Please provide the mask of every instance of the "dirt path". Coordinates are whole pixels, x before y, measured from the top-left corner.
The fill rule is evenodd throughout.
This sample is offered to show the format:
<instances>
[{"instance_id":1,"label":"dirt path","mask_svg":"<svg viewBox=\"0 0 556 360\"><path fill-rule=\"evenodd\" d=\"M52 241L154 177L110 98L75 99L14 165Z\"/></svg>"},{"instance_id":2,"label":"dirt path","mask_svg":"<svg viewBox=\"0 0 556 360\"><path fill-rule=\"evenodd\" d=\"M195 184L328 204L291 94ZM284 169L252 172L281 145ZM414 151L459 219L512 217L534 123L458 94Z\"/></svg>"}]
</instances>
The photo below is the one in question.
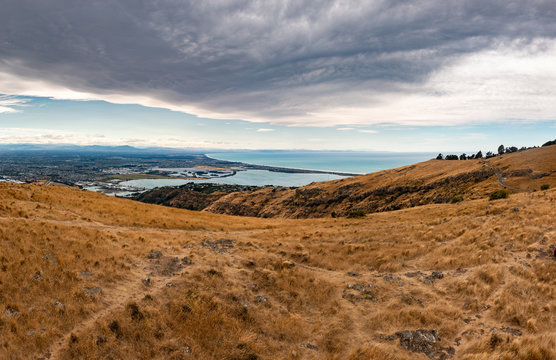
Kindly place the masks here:
<instances>
[{"instance_id":1,"label":"dirt path","mask_svg":"<svg viewBox=\"0 0 556 360\"><path fill-rule=\"evenodd\" d=\"M101 298L103 304L103 308L77 324L63 335L43 356L38 358L38 360L55 360L59 359L69 342L72 335L79 337L92 328L96 322L107 316L111 313L125 307L128 303L138 301L148 294L154 295L163 290L168 283L178 278L182 275L182 271L169 277L159 276L153 275L153 263L142 259L137 259L135 263L136 269L128 278L111 287L102 288ZM143 282L149 276L151 280L148 287ZM169 255L171 257L182 256L182 254Z\"/></svg>"},{"instance_id":2,"label":"dirt path","mask_svg":"<svg viewBox=\"0 0 556 360\"><path fill-rule=\"evenodd\" d=\"M486 161L482 163L487 167L493 170L497 176L499 182L503 187L522 192L529 193L533 192L532 190L528 190L522 189L508 185L504 182L505 178L502 177L500 170L494 167L488 162L487 163Z\"/></svg>"}]
</instances>

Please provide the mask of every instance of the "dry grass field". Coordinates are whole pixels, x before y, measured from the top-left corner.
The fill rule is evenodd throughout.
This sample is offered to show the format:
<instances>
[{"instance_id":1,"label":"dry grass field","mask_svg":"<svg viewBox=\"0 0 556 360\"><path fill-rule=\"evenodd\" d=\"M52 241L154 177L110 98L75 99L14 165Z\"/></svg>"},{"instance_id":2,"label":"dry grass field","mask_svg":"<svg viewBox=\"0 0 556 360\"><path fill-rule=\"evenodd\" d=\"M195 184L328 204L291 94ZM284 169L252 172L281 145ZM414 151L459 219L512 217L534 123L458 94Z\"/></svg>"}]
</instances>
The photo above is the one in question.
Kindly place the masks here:
<instances>
[{"instance_id":1,"label":"dry grass field","mask_svg":"<svg viewBox=\"0 0 556 360\"><path fill-rule=\"evenodd\" d=\"M553 173L542 177L512 176L511 172L531 168L533 172L548 172L556 169L556 161L539 159L539 154L550 156L555 150L537 149L492 159L491 163L507 173L508 183L537 189L531 193L511 192L509 198L491 201L482 195L501 188L495 177L464 189L469 194L477 193L456 204L431 204L399 210L369 214L362 218L281 219L250 218L189 211L135 202L71 188L0 183L0 359L12 359L468 359L556 359L556 261L551 253L556 245L556 193ZM434 161L417 165L425 178L448 171L453 173L484 169L473 161ZM385 183L379 184L373 174L348 181L373 181L376 187L414 181L395 178L396 170L403 178L404 168L381 173ZM314 186L344 187L346 181ZM545 182L551 184L549 190L537 190ZM432 332L411 333L421 328Z\"/></svg>"}]
</instances>

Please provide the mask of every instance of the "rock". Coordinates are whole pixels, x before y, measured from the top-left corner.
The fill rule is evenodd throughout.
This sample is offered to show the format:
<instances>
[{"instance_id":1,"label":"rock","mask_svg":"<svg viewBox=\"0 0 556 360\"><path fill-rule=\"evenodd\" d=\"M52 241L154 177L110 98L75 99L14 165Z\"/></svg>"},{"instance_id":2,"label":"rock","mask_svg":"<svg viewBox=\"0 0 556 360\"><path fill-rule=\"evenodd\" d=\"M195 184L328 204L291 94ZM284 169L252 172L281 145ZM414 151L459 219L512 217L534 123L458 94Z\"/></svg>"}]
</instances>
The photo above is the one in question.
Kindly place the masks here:
<instances>
[{"instance_id":1,"label":"rock","mask_svg":"<svg viewBox=\"0 0 556 360\"><path fill-rule=\"evenodd\" d=\"M254 303L267 303L268 301L268 299L266 297L262 296L256 296L254 301L256 302Z\"/></svg>"},{"instance_id":2,"label":"rock","mask_svg":"<svg viewBox=\"0 0 556 360\"><path fill-rule=\"evenodd\" d=\"M58 311L62 313L65 312L65 305L59 301L55 300L52 304Z\"/></svg>"},{"instance_id":3,"label":"rock","mask_svg":"<svg viewBox=\"0 0 556 360\"><path fill-rule=\"evenodd\" d=\"M356 272L351 271L346 273L348 274L346 275L353 277L359 277L360 275L360 274Z\"/></svg>"},{"instance_id":4,"label":"rock","mask_svg":"<svg viewBox=\"0 0 556 360\"><path fill-rule=\"evenodd\" d=\"M435 271L431 273L431 275L425 277L424 282L428 284L431 284L435 282L435 280L444 278L444 274L442 272L438 271Z\"/></svg>"},{"instance_id":5,"label":"rock","mask_svg":"<svg viewBox=\"0 0 556 360\"><path fill-rule=\"evenodd\" d=\"M355 283L357 284L349 284L345 287L348 289L352 289L358 291L364 291L365 287L366 286L361 284Z\"/></svg>"},{"instance_id":6,"label":"rock","mask_svg":"<svg viewBox=\"0 0 556 360\"><path fill-rule=\"evenodd\" d=\"M85 271L81 272L78 274L83 278L88 279L93 277L93 274L89 272Z\"/></svg>"},{"instance_id":7,"label":"rock","mask_svg":"<svg viewBox=\"0 0 556 360\"><path fill-rule=\"evenodd\" d=\"M161 257L162 256L162 252L157 250L152 250L147 256L148 259L157 259Z\"/></svg>"},{"instance_id":8,"label":"rock","mask_svg":"<svg viewBox=\"0 0 556 360\"><path fill-rule=\"evenodd\" d=\"M363 284L358 283L354 284L348 284L344 290L341 297L352 302L359 301L367 300L374 301L378 301L378 289L376 285L370 284Z\"/></svg>"},{"instance_id":9,"label":"rock","mask_svg":"<svg viewBox=\"0 0 556 360\"><path fill-rule=\"evenodd\" d=\"M400 340L400 345L404 348L413 352L418 352L427 354L431 353L434 349L435 344L441 340L437 330L421 330L410 331L406 330L404 331L396 332L395 334Z\"/></svg>"},{"instance_id":10,"label":"rock","mask_svg":"<svg viewBox=\"0 0 556 360\"><path fill-rule=\"evenodd\" d=\"M500 330L509 334L516 336L522 336L522 332L520 330L512 328L506 327L501 327Z\"/></svg>"},{"instance_id":11,"label":"rock","mask_svg":"<svg viewBox=\"0 0 556 360\"><path fill-rule=\"evenodd\" d=\"M58 260L53 254L50 250L47 249L43 249L43 253L45 254L43 257L43 259L56 263L58 262Z\"/></svg>"},{"instance_id":12,"label":"rock","mask_svg":"<svg viewBox=\"0 0 556 360\"><path fill-rule=\"evenodd\" d=\"M150 276L148 276L143 280L142 281L145 286L150 286L151 282Z\"/></svg>"},{"instance_id":13,"label":"rock","mask_svg":"<svg viewBox=\"0 0 556 360\"><path fill-rule=\"evenodd\" d=\"M166 287L172 287L175 285L171 282L167 282L169 283L166 283Z\"/></svg>"},{"instance_id":14,"label":"rock","mask_svg":"<svg viewBox=\"0 0 556 360\"><path fill-rule=\"evenodd\" d=\"M192 263L191 259L190 258L186 256L181 259L181 264L184 265L191 265Z\"/></svg>"},{"instance_id":15,"label":"rock","mask_svg":"<svg viewBox=\"0 0 556 360\"><path fill-rule=\"evenodd\" d=\"M399 277L392 274L386 274L384 275L380 275L377 277L382 277L383 279L387 281L394 282L398 283L399 285L403 285L403 280Z\"/></svg>"},{"instance_id":16,"label":"rock","mask_svg":"<svg viewBox=\"0 0 556 360\"><path fill-rule=\"evenodd\" d=\"M318 347L310 343L304 343L300 344L300 347L305 348L311 350L318 350Z\"/></svg>"},{"instance_id":17,"label":"rock","mask_svg":"<svg viewBox=\"0 0 556 360\"><path fill-rule=\"evenodd\" d=\"M409 278L418 277L422 277L424 274L422 272L418 271L416 272L412 272L406 273L403 275Z\"/></svg>"},{"instance_id":18,"label":"rock","mask_svg":"<svg viewBox=\"0 0 556 360\"><path fill-rule=\"evenodd\" d=\"M43 279L42 274L42 270L41 272L37 271L33 276L33 279L37 281L39 281Z\"/></svg>"},{"instance_id":19,"label":"rock","mask_svg":"<svg viewBox=\"0 0 556 360\"><path fill-rule=\"evenodd\" d=\"M440 279L444 278L444 274L442 272L438 271L435 271L429 276L434 278L436 279Z\"/></svg>"},{"instance_id":20,"label":"rock","mask_svg":"<svg viewBox=\"0 0 556 360\"><path fill-rule=\"evenodd\" d=\"M213 253L225 253L229 251L231 249L235 247L236 240L234 239L228 238L224 238L219 240L211 241L213 240L207 238L199 244L203 247L210 248Z\"/></svg>"},{"instance_id":21,"label":"rock","mask_svg":"<svg viewBox=\"0 0 556 360\"><path fill-rule=\"evenodd\" d=\"M96 295L101 295L102 292L102 288L97 286L96 287L84 288L84 291L87 295L92 297Z\"/></svg>"}]
</instances>

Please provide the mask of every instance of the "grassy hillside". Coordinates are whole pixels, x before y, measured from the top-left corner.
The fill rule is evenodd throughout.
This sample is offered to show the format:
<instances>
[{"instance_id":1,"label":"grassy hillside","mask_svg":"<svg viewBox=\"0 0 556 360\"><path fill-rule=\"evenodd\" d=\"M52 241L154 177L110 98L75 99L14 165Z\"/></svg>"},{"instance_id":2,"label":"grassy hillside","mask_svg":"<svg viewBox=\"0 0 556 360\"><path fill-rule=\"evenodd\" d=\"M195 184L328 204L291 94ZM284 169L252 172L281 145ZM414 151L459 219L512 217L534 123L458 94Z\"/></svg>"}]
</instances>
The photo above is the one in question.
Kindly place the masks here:
<instances>
[{"instance_id":1,"label":"grassy hillside","mask_svg":"<svg viewBox=\"0 0 556 360\"><path fill-rule=\"evenodd\" d=\"M506 185L528 190L539 190L542 185L556 186L556 146L548 146L516 153L507 154L489 159L458 161L432 160L413 165L335 181L315 183L298 189L268 187L259 190L234 192L228 195L220 194L211 196L186 189L166 188L156 189L139 196L137 200L185 208L234 215L265 217L308 218L339 216L348 216L353 212L365 214L407 208L429 204L465 201L489 197L490 193L503 188L500 184L493 168L498 169L503 177L507 178Z\"/></svg>"},{"instance_id":2,"label":"grassy hillside","mask_svg":"<svg viewBox=\"0 0 556 360\"><path fill-rule=\"evenodd\" d=\"M433 204L403 210L371 214L361 219L267 219L227 216L151 205L68 188L0 183L0 359L152 359L496 359L556 359L556 261L549 255L556 243L556 192L553 186L547 191L511 194L508 199L490 201L481 195L500 186L490 177L465 191L478 197L455 204ZM388 186L410 185L421 175L423 186L455 175L483 170L482 165L472 162L431 162L323 185L331 193L358 181L373 189ZM511 155L492 162L505 171L517 169ZM520 186L538 187L537 179L509 177ZM413 329L436 330L418 341ZM535 164L534 171L547 171L552 164ZM554 181L552 175L541 178L541 182ZM531 164L524 158L522 169ZM399 180L405 172L407 181Z\"/></svg>"}]
</instances>

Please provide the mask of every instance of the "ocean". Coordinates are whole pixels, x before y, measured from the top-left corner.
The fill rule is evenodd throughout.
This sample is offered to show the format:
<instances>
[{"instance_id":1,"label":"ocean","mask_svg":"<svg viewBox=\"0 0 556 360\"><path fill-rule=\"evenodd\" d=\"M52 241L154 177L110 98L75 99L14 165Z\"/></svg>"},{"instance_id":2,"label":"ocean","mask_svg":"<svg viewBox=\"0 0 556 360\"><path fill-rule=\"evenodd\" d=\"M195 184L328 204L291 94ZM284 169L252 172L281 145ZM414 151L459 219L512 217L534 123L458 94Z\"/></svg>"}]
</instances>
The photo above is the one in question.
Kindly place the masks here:
<instances>
[{"instance_id":1,"label":"ocean","mask_svg":"<svg viewBox=\"0 0 556 360\"><path fill-rule=\"evenodd\" d=\"M408 165L428 160L436 157L437 153L405 153L383 152L341 151L296 151L292 150L276 151L265 150L249 151L232 151L214 152L206 155L212 158L231 161L237 161L252 164L304 169L344 172L362 174Z\"/></svg>"},{"instance_id":2,"label":"ocean","mask_svg":"<svg viewBox=\"0 0 556 360\"><path fill-rule=\"evenodd\" d=\"M330 171L363 174L408 165L437 157L432 153L399 153L375 152L326 151L226 151L207 154L209 157L222 160L235 161L252 164L302 169ZM313 182L339 179L345 176L326 174L287 173L273 172L262 170L248 170L246 171L238 171L236 175L228 177L202 180L166 179L155 179L133 180L120 183L120 185L149 189L164 186L178 186L192 181L208 183L263 186L267 185L282 186L303 186Z\"/></svg>"}]
</instances>

